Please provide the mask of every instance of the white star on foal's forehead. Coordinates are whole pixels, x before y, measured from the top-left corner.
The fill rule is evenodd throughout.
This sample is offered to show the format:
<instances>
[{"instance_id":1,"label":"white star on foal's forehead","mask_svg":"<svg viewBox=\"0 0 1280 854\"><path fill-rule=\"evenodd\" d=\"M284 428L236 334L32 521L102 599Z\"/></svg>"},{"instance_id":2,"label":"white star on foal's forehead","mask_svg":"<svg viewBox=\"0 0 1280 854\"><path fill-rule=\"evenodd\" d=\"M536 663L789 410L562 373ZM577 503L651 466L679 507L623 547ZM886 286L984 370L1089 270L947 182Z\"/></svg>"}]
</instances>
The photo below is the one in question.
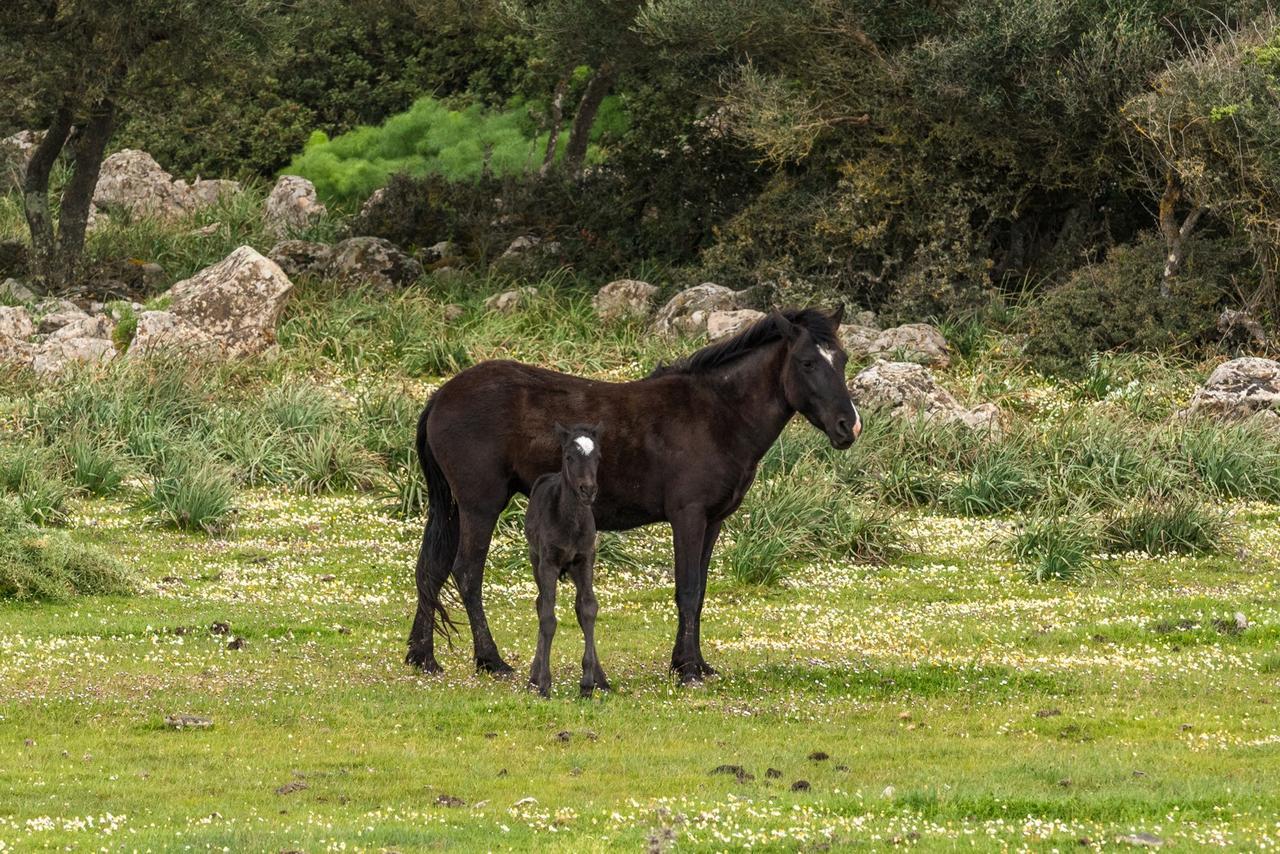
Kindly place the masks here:
<instances>
[{"instance_id":1,"label":"white star on foal's forehead","mask_svg":"<svg viewBox=\"0 0 1280 854\"><path fill-rule=\"evenodd\" d=\"M835 353L833 350L820 346L818 348L819 355L820 354L830 366L834 367L834 359Z\"/></svg>"},{"instance_id":2,"label":"white star on foal's forehead","mask_svg":"<svg viewBox=\"0 0 1280 854\"><path fill-rule=\"evenodd\" d=\"M579 436L574 439L574 442L580 451L584 456L589 455L592 453L595 447L594 442L589 438L585 436Z\"/></svg>"}]
</instances>

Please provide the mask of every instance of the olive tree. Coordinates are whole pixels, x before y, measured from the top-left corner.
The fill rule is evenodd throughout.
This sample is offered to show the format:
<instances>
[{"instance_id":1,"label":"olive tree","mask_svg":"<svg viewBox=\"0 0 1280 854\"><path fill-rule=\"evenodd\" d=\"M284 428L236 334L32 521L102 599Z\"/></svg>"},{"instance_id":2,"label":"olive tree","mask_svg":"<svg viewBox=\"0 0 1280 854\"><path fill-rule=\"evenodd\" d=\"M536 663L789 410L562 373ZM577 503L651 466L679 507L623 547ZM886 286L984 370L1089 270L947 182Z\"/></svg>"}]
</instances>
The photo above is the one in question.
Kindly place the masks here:
<instances>
[{"instance_id":1,"label":"olive tree","mask_svg":"<svg viewBox=\"0 0 1280 854\"><path fill-rule=\"evenodd\" d=\"M90 207L104 156L121 115L122 104L142 100L174 103L189 96L189 90L248 57L266 43L266 0L7 0L0 8L0 78L9 84L0 96L0 110L26 110L44 134L31 156L22 187L24 207L32 243L34 268L44 288L62 288L73 279L81 262ZM65 151L70 169L56 206L50 202L50 180L57 160Z\"/></svg>"}]
</instances>

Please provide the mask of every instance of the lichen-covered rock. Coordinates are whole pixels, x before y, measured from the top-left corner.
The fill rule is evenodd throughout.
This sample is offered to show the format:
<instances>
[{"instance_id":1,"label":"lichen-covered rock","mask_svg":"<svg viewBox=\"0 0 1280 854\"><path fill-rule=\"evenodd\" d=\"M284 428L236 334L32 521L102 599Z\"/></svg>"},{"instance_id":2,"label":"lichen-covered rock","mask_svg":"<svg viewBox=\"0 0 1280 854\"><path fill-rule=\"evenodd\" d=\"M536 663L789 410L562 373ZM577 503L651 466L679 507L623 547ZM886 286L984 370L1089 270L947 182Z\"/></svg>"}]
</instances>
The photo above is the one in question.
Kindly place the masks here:
<instances>
[{"instance_id":1,"label":"lichen-covered rock","mask_svg":"<svg viewBox=\"0 0 1280 854\"><path fill-rule=\"evenodd\" d=\"M1243 357L1223 362L1214 369L1203 386L1196 390L1187 407L1180 413L1185 416L1209 416L1238 419L1280 410L1280 362L1256 357Z\"/></svg>"},{"instance_id":2,"label":"lichen-covered rock","mask_svg":"<svg viewBox=\"0 0 1280 854\"><path fill-rule=\"evenodd\" d=\"M217 343L226 356L235 357L259 354L276 343L276 327L279 317L293 290L293 284L278 265L249 246L241 246L223 260L174 285L169 291L169 312L196 327Z\"/></svg>"},{"instance_id":3,"label":"lichen-covered rock","mask_svg":"<svg viewBox=\"0 0 1280 854\"><path fill-rule=\"evenodd\" d=\"M655 286L640 280L620 279L605 285L596 293L592 300L593 307L598 318L607 323L615 322L626 319L645 319L654 311L654 299L659 289Z\"/></svg>"},{"instance_id":4,"label":"lichen-covered rock","mask_svg":"<svg viewBox=\"0 0 1280 854\"><path fill-rule=\"evenodd\" d=\"M90 317L87 313L74 303L64 299L48 298L36 304L34 311L36 318L37 332L41 334L51 334L68 325Z\"/></svg>"},{"instance_id":5,"label":"lichen-covered rock","mask_svg":"<svg viewBox=\"0 0 1280 854\"><path fill-rule=\"evenodd\" d=\"M110 340L116 323L105 315L90 315L82 311L79 317L75 317L47 336L46 340L65 340L83 338Z\"/></svg>"},{"instance_id":6,"label":"lichen-covered rock","mask_svg":"<svg viewBox=\"0 0 1280 854\"><path fill-rule=\"evenodd\" d=\"M318 199L315 187L311 181L299 176L285 175L278 179L264 205L264 218L268 231L281 239L308 227L325 214L326 208Z\"/></svg>"},{"instance_id":7,"label":"lichen-covered rock","mask_svg":"<svg viewBox=\"0 0 1280 854\"><path fill-rule=\"evenodd\" d=\"M169 311L143 311L137 315L136 331L126 355L131 358L138 358L162 352L180 354L195 358L214 358L221 354L220 344L195 325Z\"/></svg>"},{"instance_id":8,"label":"lichen-covered rock","mask_svg":"<svg viewBox=\"0 0 1280 854\"><path fill-rule=\"evenodd\" d=\"M407 255L389 241L381 238L364 236L348 238L334 246L328 273L337 279L350 284L369 284L380 288L387 289L412 283L423 275L423 268L417 260Z\"/></svg>"},{"instance_id":9,"label":"lichen-covered rock","mask_svg":"<svg viewBox=\"0 0 1280 854\"><path fill-rule=\"evenodd\" d=\"M501 257L505 258L509 258L526 253L535 248L542 243L541 238L529 235L523 235L515 238L503 253Z\"/></svg>"},{"instance_id":10,"label":"lichen-covered rock","mask_svg":"<svg viewBox=\"0 0 1280 854\"><path fill-rule=\"evenodd\" d=\"M25 340L35 334L36 327L28 311L22 307L0 306L0 337L18 340Z\"/></svg>"},{"instance_id":11,"label":"lichen-covered rock","mask_svg":"<svg viewBox=\"0 0 1280 854\"><path fill-rule=\"evenodd\" d=\"M706 332L707 321L711 313L717 311L734 311L749 307L750 295L748 291L734 291L726 287L708 282L687 289L675 295L658 312L652 324L653 331L662 335L696 335Z\"/></svg>"},{"instance_id":12,"label":"lichen-covered rock","mask_svg":"<svg viewBox=\"0 0 1280 854\"><path fill-rule=\"evenodd\" d=\"M929 366L945 368L949 365L951 360L949 347L941 332L931 325L920 323L912 323L886 329L878 335L872 343L868 353L872 355L899 358Z\"/></svg>"},{"instance_id":13,"label":"lichen-covered rock","mask_svg":"<svg viewBox=\"0 0 1280 854\"><path fill-rule=\"evenodd\" d=\"M931 421L946 423L958 422L975 429L997 432L1001 429L999 411L993 404L985 403L972 408L962 407L947 390L939 385L928 368L913 362L888 362L881 360L860 372L849 382L849 392L858 406L870 410L878 410L890 416L907 418L921 416Z\"/></svg>"},{"instance_id":14,"label":"lichen-covered rock","mask_svg":"<svg viewBox=\"0 0 1280 854\"><path fill-rule=\"evenodd\" d=\"M525 287L496 294L486 299L484 304L486 309L503 314L510 314L526 307L533 298L537 296L539 290L534 287Z\"/></svg>"},{"instance_id":15,"label":"lichen-covered rock","mask_svg":"<svg viewBox=\"0 0 1280 854\"><path fill-rule=\"evenodd\" d=\"M105 210L122 209L132 216L150 216L169 221L178 219L217 202L222 197L239 191L240 186L236 181L218 180L196 181L193 185L181 180L176 180L145 151L126 149L113 154L104 161L93 198L94 207Z\"/></svg>"},{"instance_id":16,"label":"lichen-covered rock","mask_svg":"<svg viewBox=\"0 0 1280 854\"><path fill-rule=\"evenodd\" d=\"M765 317L765 313L752 309L743 309L732 311L713 311L708 316L706 325L708 338L713 341L732 336Z\"/></svg>"},{"instance_id":17,"label":"lichen-covered rock","mask_svg":"<svg viewBox=\"0 0 1280 854\"><path fill-rule=\"evenodd\" d=\"M331 246L323 243L291 239L278 242L268 253L268 257L275 261L288 276L293 277L306 274L321 275L329 268L332 260L333 250Z\"/></svg>"},{"instance_id":18,"label":"lichen-covered rock","mask_svg":"<svg viewBox=\"0 0 1280 854\"><path fill-rule=\"evenodd\" d=\"M31 302L35 297L34 292L21 282L16 279L8 278L0 282L0 298L21 302Z\"/></svg>"},{"instance_id":19,"label":"lichen-covered rock","mask_svg":"<svg viewBox=\"0 0 1280 854\"><path fill-rule=\"evenodd\" d=\"M872 346L880 334L880 330L874 327L858 324L840 324L838 331L838 336L846 352L853 358L865 357L872 352Z\"/></svg>"},{"instance_id":20,"label":"lichen-covered rock","mask_svg":"<svg viewBox=\"0 0 1280 854\"><path fill-rule=\"evenodd\" d=\"M57 376L73 365L98 365L105 364L115 358L116 350L111 341L101 337L79 337L68 334L59 333L50 336L35 349L31 364L37 374L44 377Z\"/></svg>"}]
</instances>

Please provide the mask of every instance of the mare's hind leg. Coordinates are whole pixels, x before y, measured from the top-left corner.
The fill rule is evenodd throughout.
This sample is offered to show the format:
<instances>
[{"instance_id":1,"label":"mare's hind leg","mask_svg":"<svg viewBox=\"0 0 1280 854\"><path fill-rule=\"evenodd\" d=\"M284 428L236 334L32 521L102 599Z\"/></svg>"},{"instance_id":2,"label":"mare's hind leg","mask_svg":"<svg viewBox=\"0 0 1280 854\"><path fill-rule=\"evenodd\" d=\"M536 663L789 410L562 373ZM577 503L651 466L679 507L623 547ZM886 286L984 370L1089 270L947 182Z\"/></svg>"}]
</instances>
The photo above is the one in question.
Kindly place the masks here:
<instances>
[{"instance_id":1,"label":"mare's hind leg","mask_svg":"<svg viewBox=\"0 0 1280 854\"><path fill-rule=\"evenodd\" d=\"M576 588L576 615L583 633L585 646L582 664L583 675L580 684L581 697L588 698L592 695L593 689L610 690L610 686L598 658L594 636L595 623L598 612L598 603L593 590L593 558L589 557L577 560L572 572Z\"/></svg>"},{"instance_id":2,"label":"mare's hind leg","mask_svg":"<svg viewBox=\"0 0 1280 854\"><path fill-rule=\"evenodd\" d=\"M538 587L537 604L537 611L539 619L539 632L536 652L531 667L529 682L544 697L549 697L552 681L549 661L550 649L557 624L555 609L558 569L555 562L541 555L534 565L536 583Z\"/></svg>"},{"instance_id":3,"label":"mare's hind leg","mask_svg":"<svg viewBox=\"0 0 1280 854\"><path fill-rule=\"evenodd\" d=\"M494 527L502 508L480 511L459 508L460 527L458 552L453 567L453 574L470 622L477 670L503 675L512 673L514 669L501 658L487 623L482 600L482 585L484 568Z\"/></svg>"}]
</instances>

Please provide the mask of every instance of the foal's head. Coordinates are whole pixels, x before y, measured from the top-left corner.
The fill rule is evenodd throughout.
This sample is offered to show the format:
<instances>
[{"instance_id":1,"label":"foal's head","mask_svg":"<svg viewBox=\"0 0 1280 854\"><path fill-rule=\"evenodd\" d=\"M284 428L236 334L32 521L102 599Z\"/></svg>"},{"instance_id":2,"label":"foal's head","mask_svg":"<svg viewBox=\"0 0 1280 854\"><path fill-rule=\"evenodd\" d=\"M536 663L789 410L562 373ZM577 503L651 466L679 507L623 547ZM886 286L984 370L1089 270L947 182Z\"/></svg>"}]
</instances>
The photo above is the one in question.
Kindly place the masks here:
<instances>
[{"instance_id":1,"label":"foal's head","mask_svg":"<svg viewBox=\"0 0 1280 854\"><path fill-rule=\"evenodd\" d=\"M839 343L837 331L844 312L842 307L828 318L830 325L829 333L816 335L804 324L792 322L778 312L772 317L786 339L787 353L782 379L783 387L788 403L814 426L824 432L833 446L839 450L850 447L861 431L861 422L846 385L845 372L848 357Z\"/></svg>"},{"instance_id":2,"label":"foal's head","mask_svg":"<svg viewBox=\"0 0 1280 854\"><path fill-rule=\"evenodd\" d=\"M600 458L599 441L602 425L565 427L557 423L554 428L562 446L562 465L561 470L562 488L567 489L585 506L593 503L598 492L597 473Z\"/></svg>"}]
</instances>

